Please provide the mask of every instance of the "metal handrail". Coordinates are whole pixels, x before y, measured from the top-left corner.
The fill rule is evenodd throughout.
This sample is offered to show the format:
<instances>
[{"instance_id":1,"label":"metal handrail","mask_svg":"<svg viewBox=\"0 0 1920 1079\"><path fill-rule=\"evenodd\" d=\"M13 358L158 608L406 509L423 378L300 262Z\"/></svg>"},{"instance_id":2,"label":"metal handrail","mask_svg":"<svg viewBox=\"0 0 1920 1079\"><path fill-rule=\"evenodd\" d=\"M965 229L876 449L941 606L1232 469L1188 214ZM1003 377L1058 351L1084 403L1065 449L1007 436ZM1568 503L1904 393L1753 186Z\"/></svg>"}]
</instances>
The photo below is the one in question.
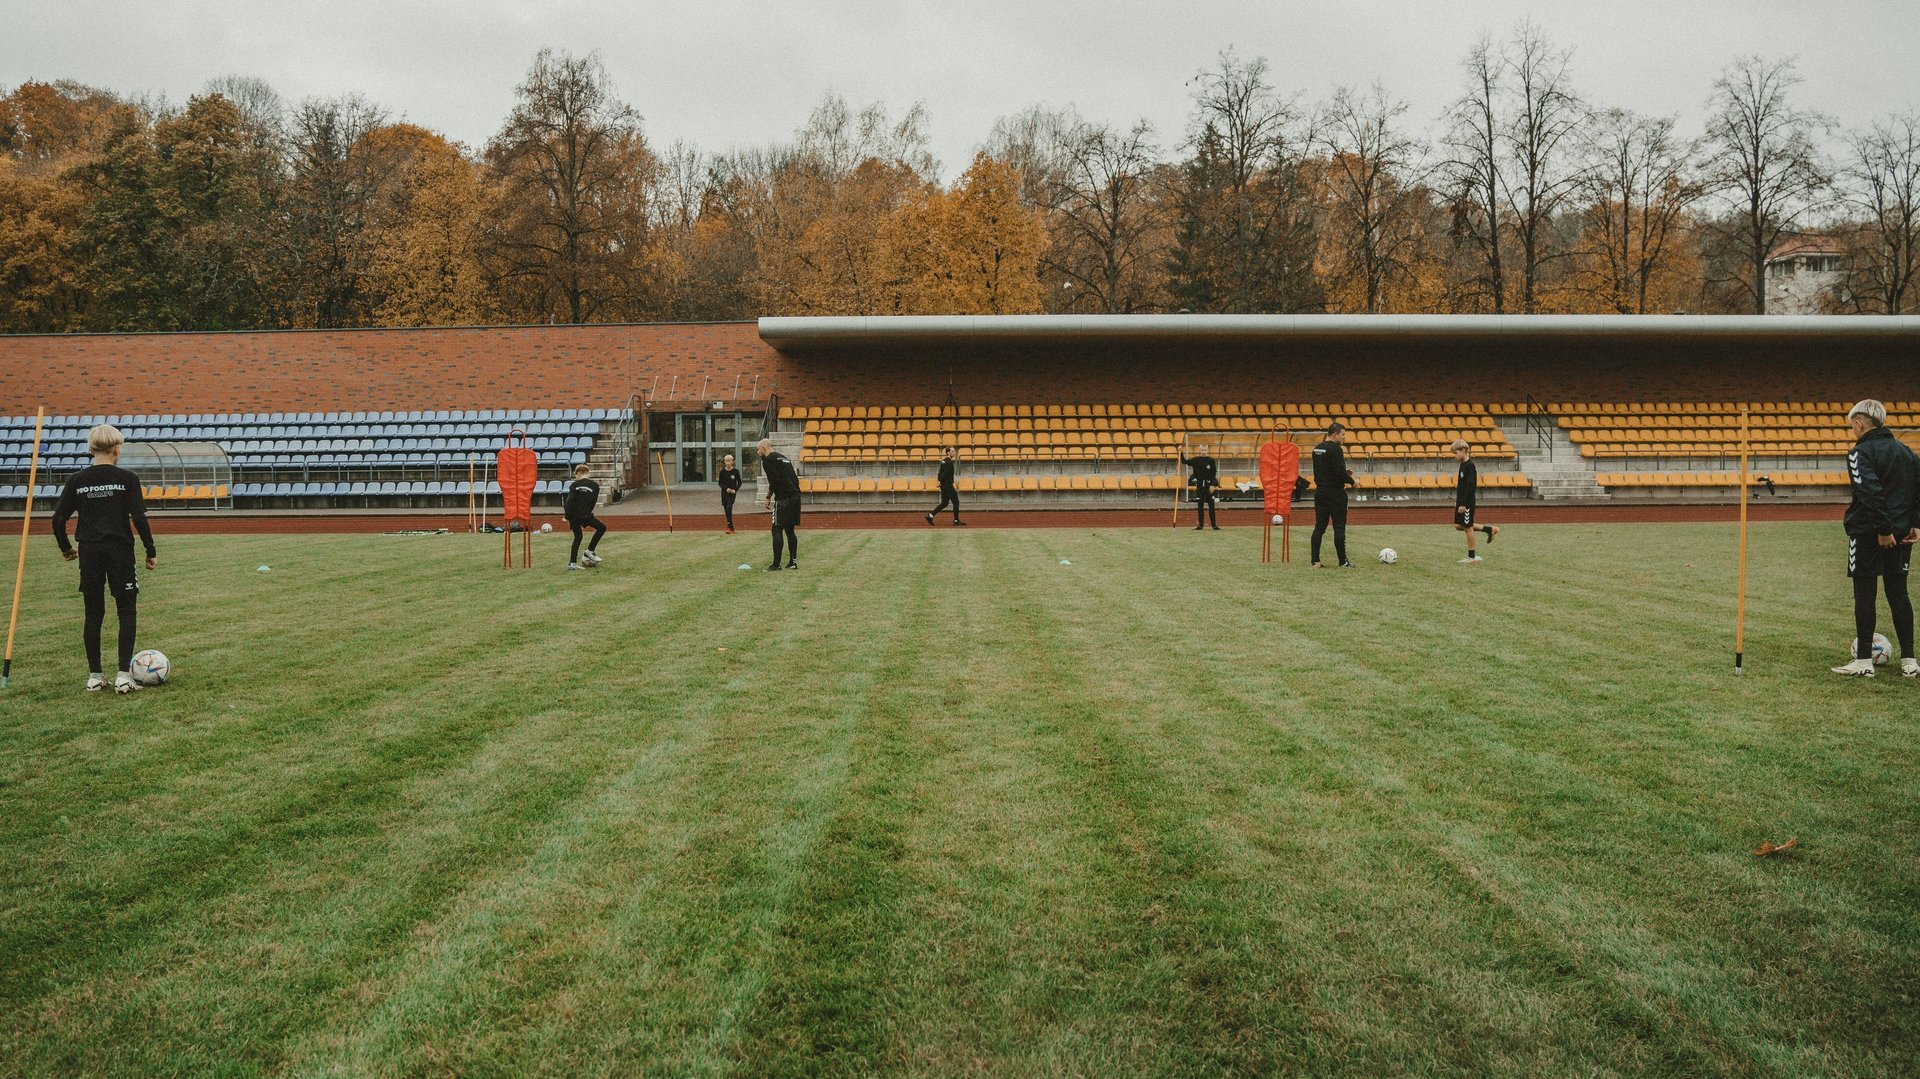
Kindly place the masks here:
<instances>
[{"instance_id":1,"label":"metal handrail","mask_svg":"<svg viewBox=\"0 0 1920 1079\"><path fill-rule=\"evenodd\" d=\"M1526 432L1535 437L1537 445L1544 448L1549 462L1553 462L1555 455L1555 447L1552 435L1555 428L1551 416L1542 403L1538 401L1529 392L1525 401L1528 411L1522 416Z\"/></svg>"}]
</instances>

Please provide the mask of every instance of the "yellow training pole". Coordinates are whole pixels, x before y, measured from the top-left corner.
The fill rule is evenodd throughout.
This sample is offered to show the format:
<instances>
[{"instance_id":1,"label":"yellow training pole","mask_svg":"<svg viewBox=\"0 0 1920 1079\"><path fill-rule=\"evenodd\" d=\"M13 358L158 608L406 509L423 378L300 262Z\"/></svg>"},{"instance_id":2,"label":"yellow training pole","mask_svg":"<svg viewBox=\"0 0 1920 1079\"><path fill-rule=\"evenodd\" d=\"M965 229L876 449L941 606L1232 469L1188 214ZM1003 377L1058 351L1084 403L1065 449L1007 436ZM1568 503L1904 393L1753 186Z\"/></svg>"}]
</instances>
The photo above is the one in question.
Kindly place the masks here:
<instances>
[{"instance_id":1,"label":"yellow training pole","mask_svg":"<svg viewBox=\"0 0 1920 1079\"><path fill-rule=\"evenodd\" d=\"M41 406L37 409L34 439L22 522L19 552L4 659L0 661L0 688L6 688L10 677L18 615L21 600L34 494L37 481L37 470L46 407Z\"/></svg>"},{"instance_id":2,"label":"yellow training pole","mask_svg":"<svg viewBox=\"0 0 1920 1079\"><path fill-rule=\"evenodd\" d=\"M1179 524L1179 515L1182 490L1181 481L1181 464L1178 455L1173 464L1173 494L1172 517L1171 525L1177 528ZM1183 451L1185 445L1185 436L1183 436ZM1183 452L1179 456L1185 456Z\"/></svg>"},{"instance_id":3,"label":"yellow training pole","mask_svg":"<svg viewBox=\"0 0 1920 1079\"><path fill-rule=\"evenodd\" d=\"M664 461L660 452L656 450L655 455L657 467L659 472L662 490L665 496L669 528L671 534L674 530L673 514L671 504L670 483L664 465Z\"/></svg>"},{"instance_id":4,"label":"yellow training pole","mask_svg":"<svg viewBox=\"0 0 1920 1079\"><path fill-rule=\"evenodd\" d=\"M1736 631L1734 671L1736 675L1743 674L1744 614L1748 537L1749 437L1749 411L1744 406L1741 411L1741 433L1740 437L1741 455L1740 481L1738 577L1736 607Z\"/></svg>"}]
</instances>

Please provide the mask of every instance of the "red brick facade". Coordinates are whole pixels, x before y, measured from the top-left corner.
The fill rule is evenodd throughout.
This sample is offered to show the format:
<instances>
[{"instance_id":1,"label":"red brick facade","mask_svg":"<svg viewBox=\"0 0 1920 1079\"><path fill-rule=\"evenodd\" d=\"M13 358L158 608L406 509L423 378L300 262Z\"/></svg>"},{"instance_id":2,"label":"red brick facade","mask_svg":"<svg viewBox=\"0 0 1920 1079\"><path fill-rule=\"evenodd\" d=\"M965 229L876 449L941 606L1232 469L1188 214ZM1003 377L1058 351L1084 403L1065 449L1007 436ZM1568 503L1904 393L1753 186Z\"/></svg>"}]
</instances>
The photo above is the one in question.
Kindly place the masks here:
<instances>
[{"instance_id":1,"label":"red brick facade","mask_svg":"<svg viewBox=\"0 0 1920 1079\"><path fill-rule=\"evenodd\" d=\"M755 323L125 335L0 336L0 413L21 413L42 402L56 413L153 413L453 409L616 405L632 394L678 404L755 397L776 391L787 404L941 404L951 392L959 403L1375 401L1664 400L1839 400L1920 397L1920 358L1910 340L1892 339L1825 347L1802 338L1650 341L1617 340L1373 342L1300 339L1220 346L1154 344L1101 349L1030 345L780 353L760 340Z\"/></svg>"}]
</instances>

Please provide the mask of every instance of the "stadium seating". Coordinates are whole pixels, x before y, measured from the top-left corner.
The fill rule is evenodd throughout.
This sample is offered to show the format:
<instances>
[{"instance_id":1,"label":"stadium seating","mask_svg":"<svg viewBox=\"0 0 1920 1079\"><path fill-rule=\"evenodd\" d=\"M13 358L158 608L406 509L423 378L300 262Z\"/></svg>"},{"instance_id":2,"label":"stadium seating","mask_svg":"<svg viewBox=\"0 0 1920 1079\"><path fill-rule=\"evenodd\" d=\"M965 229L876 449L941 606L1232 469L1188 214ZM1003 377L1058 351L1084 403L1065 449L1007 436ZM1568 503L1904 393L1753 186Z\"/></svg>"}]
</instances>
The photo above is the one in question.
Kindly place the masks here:
<instances>
[{"instance_id":1,"label":"stadium seating","mask_svg":"<svg viewBox=\"0 0 1920 1079\"><path fill-rule=\"evenodd\" d=\"M1610 491L1625 489L1654 493L1737 487L1742 408L1746 409L1751 476L1765 475L1778 487L1844 488L1848 483L1843 461L1854 440L1843 418L1850 402L1648 403L1564 402L1548 406L1560 429L1596 469L1596 482ZM1889 424L1900 429L1920 424L1920 401L1888 402Z\"/></svg>"},{"instance_id":2,"label":"stadium seating","mask_svg":"<svg viewBox=\"0 0 1920 1079\"><path fill-rule=\"evenodd\" d=\"M927 468L944 446L954 445L966 465L957 483L962 493L1132 499L1184 489L1186 472L1177 462L1197 443L1211 439L1222 467L1223 497L1234 498L1240 485L1257 486L1250 437L1283 430L1296 442L1312 444L1335 418L1349 425L1347 449L1362 488L1390 498L1451 489L1455 478L1449 444L1456 438L1468 438L1482 462L1482 484L1491 489L1527 489L1529 481L1512 467L1517 455L1487 407L1461 404L1061 404L929 406L800 406L781 409L783 426L802 428L803 492L826 499L858 501L870 496L923 495L936 490ZM1220 442L1237 436L1247 444L1237 455L1221 452Z\"/></svg>"},{"instance_id":3,"label":"stadium seating","mask_svg":"<svg viewBox=\"0 0 1920 1079\"><path fill-rule=\"evenodd\" d=\"M232 483L158 483L142 492L157 507L212 504L230 499L237 505L354 507L445 504L464 500L469 457L487 463L514 428L523 429L542 466L537 496L557 499L573 464L584 462L607 426L626 417L622 409L581 408L466 411L384 411L49 417L45 425L36 499L55 497L68 476L91 463L86 447L87 430L101 422L113 423L130 443L214 443L226 453ZM24 500L35 422L32 416L0 416L0 503Z\"/></svg>"},{"instance_id":4,"label":"stadium seating","mask_svg":"<svg viewBox=\"0 0 1920 1079\"><path fill-rule=\"evenodd\" d=\"M1449 458L1448 443L1458 436L1476 443L1478 457L1511 460L1515 455L1486 407L1448 404L1212 405L1065 405L846 407L783 407L781 420L806 424L802 453L813 462L882 462L900 459L923 460L946 445L957 445L962 456L972 461L1172 461L1183 451L1187 434L1268 431L1281 424L1302 437L1309 437L1336 419L1349 424L1348 453L1360 459L1417 460Z\"/></svg>"}]
</instances>

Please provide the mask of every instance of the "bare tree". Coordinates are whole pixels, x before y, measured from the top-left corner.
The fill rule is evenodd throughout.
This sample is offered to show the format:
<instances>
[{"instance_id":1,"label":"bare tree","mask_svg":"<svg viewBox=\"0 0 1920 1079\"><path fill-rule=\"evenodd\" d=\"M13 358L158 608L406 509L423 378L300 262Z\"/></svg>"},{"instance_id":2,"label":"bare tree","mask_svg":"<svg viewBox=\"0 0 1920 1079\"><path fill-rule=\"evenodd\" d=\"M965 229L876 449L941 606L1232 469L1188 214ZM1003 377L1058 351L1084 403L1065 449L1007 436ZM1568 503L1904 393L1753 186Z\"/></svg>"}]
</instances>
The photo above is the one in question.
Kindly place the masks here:
<instances>
[{"instance_id":1,"label":"bare tree","mask_svg":"<svg viewBox=\"0 0 1920 1079\"><path fill-rule=\"evenodd\" d=\"M1520 309L1527 314L1536 311L1543 288L1543 268L1568 256L1568 249L1555 250L1550 241L1555 218L1583 182L1577 156L1577 137L1588 110L1572 90L1568 74L1569 52L1554 47L1534 25L1524 22L1517 31L1506 64L1513 109L1504 133L1512 163L1501 180L1519 246L1520 266Z\"/></svg>"},{"instance_id":2,"label":"bare tree","mask_svg":"<svg viewBox=\"0 0 1920 1079\"><path fill-rule=\"evenodd\" d=\"M1651 281L1672 259L1685 234L1686 212L1706 194L1706 186L1696 173L1693 149L1674 135L1675 121L1672 117L1649 117L1616 108L1595 116L1587 139L1591 163L1586 172L1587 207L1585 216L1602 301L1619 313L1647 313Z\"/></svg>"},{"instance_id":3,"label":"bare tree","mask_svg":"<svg viewBox=\"0 0 1920 1079\"><path fill-rule=\"evenodd\" d=\"M1502 200L1505 187L1503 172L1505 125L1501 117L1506 60L1484 33L1462 63L1468 90L1447 109L1445 145L1448 156L1441 166L1454 207L1456 227L1477 252L1479 290L1484 292L1494 313L1504 313L1507 289L1503 247Z\"/></svg>"},{"instance_id":4,"label":"bare tree","mask_svg":"<svg viewBox=\"0 0 1920 1079\"><path fill-rule=\"evenodd\" d=\"M1222 55L1218 67L1195 78L1194 115L1188 138L1189 155L1176 172L1179 225L1169 262L1170 288L1177 299L1190 309L1241 313L1317 309L1323 305L1312 271L1316 242L1313 201L1302 176L1303 157L1313 138L1309 118L1294 98L1278 94L1267 80L1265 59L1239 61L1229 52Z\"/></svg>"},{"instance_id":5,"label":"bare tree","mask_svg":"<svg viewBox=\"0 0 1920 1079\"><path fill-rule=\"evenodd\" d=\"M1053 245L1042 263L1043 277L1057 277L1074 300L1068 307L1090 308L1104 313L1129 313L1156 306L1159 264L1165 232L1155 191L1155 152L1151 126L1143 120L1124 132L1103 125L1083 124L1069 133L1063 165L1051 189L1048 223Z\"/></svg>"},{"instance_id":6,"label":"bare tree","mask_svg":"<svg viewBox=\"0 0 1920 1079\"><path fill-rule=\"evenodd\" d=\"M1073 143L1078 133L1086 126L1071 106L1057 108L1036 104L1018 113L997 118L983 148L989 155L1012 164L1021 171L1023 198L1029 205L1050 210L1059 184L1064 180Z\"/></svg>"},{"instance_id":7,"label":"bare tree","mask_svg":"<svg viewBox=\"0 0 1920 1079\"><path fill-rule=\"evenodd\" d=\"M939 165L930 148L928 134L929 115L924 103L914 103L899 119L894 119L884 104L877 101L855 114L841 96L830 92L810 115L807 124L797 133L796 153L837 181L851 175L864 161L875 160L907 169L924 180L933 180Z\"/></svg>"},{"instance_id":8,"label":"bare tree","mask_svg":"<svg viewBox=\"0 0 1920 1079\"><path fill-rule=\"evenodd\" d=\"M1414 181L1421 150L1420 143L1401 132L1396 124L1408 109L1404 101L1390 100L1378 82L1365 94L1340 86L1324 109L1318 139L1328 159L1325 168L1329 239L1342 258L1330 284L1347 286L1358 293L1359 308L1366 313L1381 312L1389 284L1408 271L1418 214L1423 210L1424 193Z\"/></svg>"},{"instance_id":9,"label":"bare tree","mask_svg":"<svg viewBox=\"0 0 1920 1079\"><path fill-rule=\"evenodd\" d=\"M1745 278L1735 277L1754 314L1766 313L1765 261L1769 253L1783 239L1798 233L1806 216L1816 208L1829 183L1827 170L1814 143L1814 133L1828 123L1821 115L1792 107L1787 94L1800 81L1791 60L1769 61L1757 56L1737 58L1716 80L1708 104L1709 176L1733 212L1725 236L1738 255Z\"/></svg>"},{"instance_id":10,"label":"bare tree","mask_svg":"<svg viewBox=\"0 0 1920 1079\"><path fill-rule=\"evenodd\" d=\"M518 100L503 128L486 149L487 162L504 191L505 214L494 249L498 276L516 317L577 323L604 317L631 317L646 306L644 265L648 244L648 204L657 163L642 138L639 114L616 96L597 53L579 57L542 49L517 92Z\"/></svg>"},{"instance_id":11,"label":"bare tree","mask_svg":"<svg viewBox=\"0 0 1920 1079\"><path fill-rule=\"evenodd\" d=\"M1851 231L1846 290L1858 307L1884 314L1904 314L1920 308L1920 114L1911 110L1882 120L1849 138L1850 158L1843 172L1846 205L1862 218Z\"/></svg>"}]
</instances>

